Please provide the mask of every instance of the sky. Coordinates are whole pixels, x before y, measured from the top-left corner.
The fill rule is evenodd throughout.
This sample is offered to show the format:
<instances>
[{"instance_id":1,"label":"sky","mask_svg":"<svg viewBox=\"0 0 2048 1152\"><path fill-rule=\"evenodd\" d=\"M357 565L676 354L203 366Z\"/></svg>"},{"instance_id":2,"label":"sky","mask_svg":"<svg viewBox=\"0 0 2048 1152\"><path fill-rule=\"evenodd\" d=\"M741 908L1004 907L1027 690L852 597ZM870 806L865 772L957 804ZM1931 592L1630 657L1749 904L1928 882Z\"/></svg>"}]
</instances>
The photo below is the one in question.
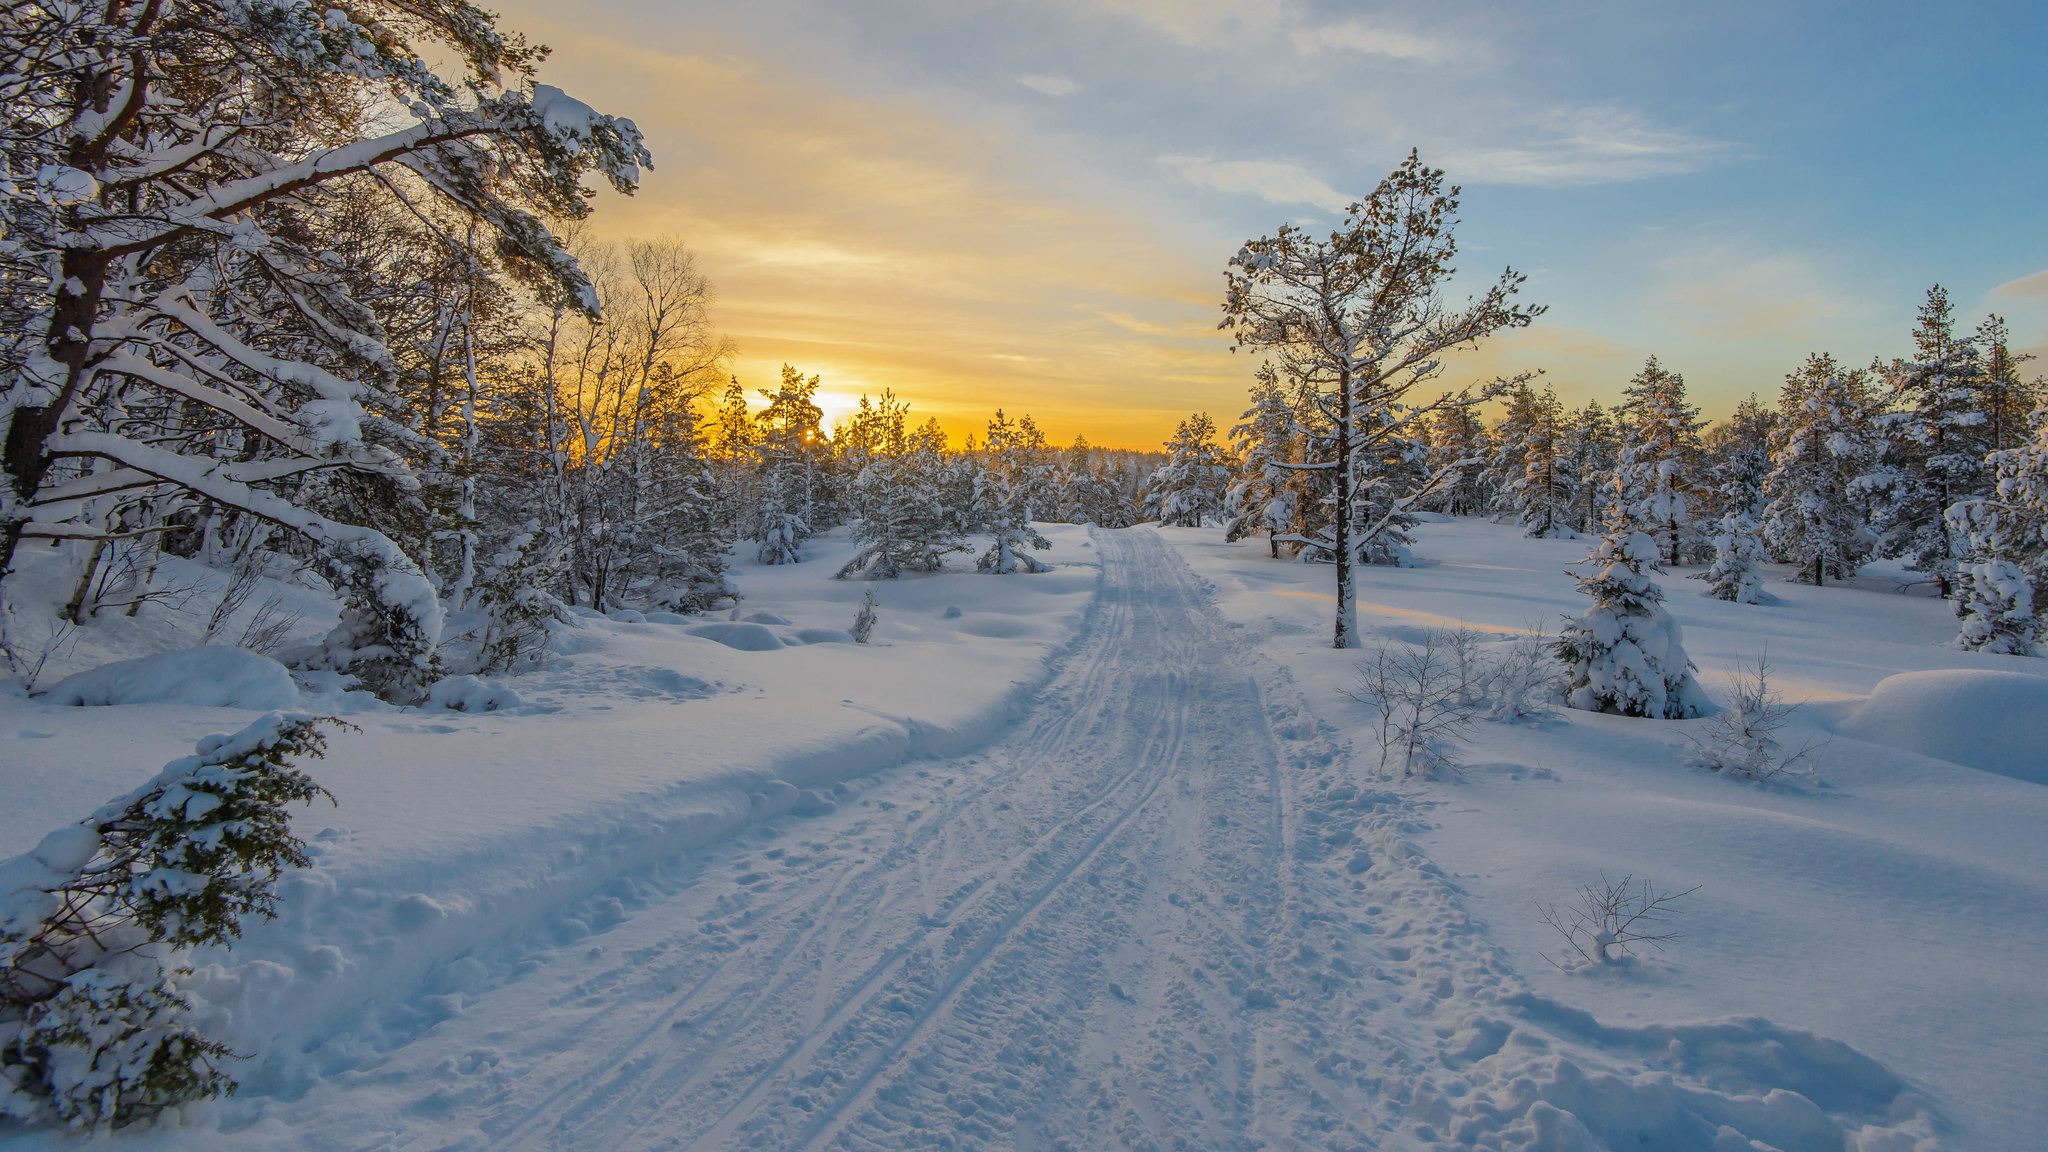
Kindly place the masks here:
<instances>
[{"instance_id":1,"label":"sky","mask_svg":"<svg viewBox=\"0 0 2048 1152\"><path fill-rule=\"evenodd\" d=\"M1769 398L1810 351L1858 363L1907 353L1914 313L1931 283L1945 284L1967 323L2004 314L2020 347L2048 354L2048 6L2037 3L1443 3L1405 7L1273 0L857 0L588 0L576 6L514 0L502 23L554 48L541 78L641 127L656 159L634 198L601 194L591 229L605 237L677 235L697 250L719 290L716 324L738 344L737 374L749 388L771 387L783 362L820 377L828 418L884 387L961 433L998 408L1032 414L1055 440L1153 447L1190 411L1210 411L1226 429L1239 413L1257 362L1218 333L1223 267L1241 244L1291 221L1326 232L1413 148L1462 188L1458 300L1512 267L1528 276L1522 298L1549 308L1539 323L1450 363L1446 385L1534 368L1569 402L1612 400L1648 354L1681 373L1710 418L1754 391Z\"/></svg>"}]
</instances>

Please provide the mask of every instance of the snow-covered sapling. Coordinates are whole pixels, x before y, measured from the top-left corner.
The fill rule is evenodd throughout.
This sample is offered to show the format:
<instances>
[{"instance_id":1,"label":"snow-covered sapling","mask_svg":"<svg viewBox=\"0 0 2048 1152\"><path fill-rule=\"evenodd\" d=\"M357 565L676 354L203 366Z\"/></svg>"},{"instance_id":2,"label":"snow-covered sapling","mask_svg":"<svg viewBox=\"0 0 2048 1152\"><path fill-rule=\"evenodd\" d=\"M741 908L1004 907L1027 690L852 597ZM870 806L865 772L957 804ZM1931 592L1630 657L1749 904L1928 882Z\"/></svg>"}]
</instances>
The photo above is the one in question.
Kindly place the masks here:
<instances>
[{"instance_id":1,"label":"snow-covered sapling","mask_svg":"<svg viewBox=\"0 0 2048 1152\"><path fill-rule=\"evenodd\" d=\"M1769 681L1770 667L1766 656L1760 654L1753 664L1738 665L1730 677L1731 705L1707 718L1703 732L1690 738L1694 764L1738 779L1764 781L1803 771L1811 772L1824 741L1811 740L1790 751L1777 736L1799 706L1786 704Z\"/></svg>"},{"instance_id":2,"label":"snow-covered sapling","mask_svg":"<svg viewBox=\"0 0 2048 1152\"><path fill-rule=\"evenodd\" d=\"M177 949L226 944L240 936L243 916L274 916L276 882L284 869L309 863L292 829L288 807L328 794L293 762L324 751L323 719L272 715L233 735L201 739L194 755L168 764L156 779L84 821L51 834L30 854L0 864L0 1117L29 1122L53 1120L87 1130L118 1127L192 1100L221 1095L235 1086L221 1066L231 1052L186 1022L192 1004L176 983L188 971L174 963Z\"/></svg>"},{"instance_id":3,"label":"snow-covered sapling","mask_svg":"<svg viewBox=\"0 0 2048 1152\"><path fill-rule=\"evenodd\" d=\"M1675 902L1699 890L1700 885L1680 892L1658 892L1647 879L1637 883L1631 875L1612 882L1603 871L1598 884L1582 886L1576 906L1538 905L1542 921L1556 931L1579 961L1586 965L1617 964L1633 957L1632 946L1646 944L1661 949L1663 944L1679 938L1679 934L1666 928L1672 916L1681 913ZM1545 959L1562 970L1565 966L1545 955Z\"/></svg>"},{"instance_id":4,"label":"snow-covered sapling","mask_svg":"<svg viewBox=\"0 0 2048 1152\"><path fill-rule=\"evenodd\" d=\"M1342 690L1347 696L1376 710L1375 733L1380 747L1380 771L1405 776L1428 776L1458 767L1454 739L1468 731L1474 722L1466 697L1470 681L1456 644L1447 642L1445 634L1430 631L1420 646L1384 642L1359 664L1354 686Z\"/></svg>"},{"instance_id":5,"label":"snow-covered sapling","mask_svg":"<svg viewBox=\"0 0 2048 1152\"><path fill-rule=\"evenodd\" d=\"M1585 562L1598 567L1578 580L1579 590L1593 598L1593 607L1565 626L1554 649L1569 671L1567 703L1573 709L1664 719L1697 717L1708 710L1683 647L1681 625L1662 608L1663 592L1647 573L1658 568L1658 545L1626 514L1616 520Z\"/></svg>"},{"instance_id":6,"label":"snow-covered sapling","mask_svg":"<svg viewBox=\"0 0 2048 1152\"><path fill-rule=\"evenodd\" d=\"M877 612L878 602L875 590L870 587L865 590L862 605L849 632L856 643L867 644L877 621Z\"/></svg>"},{"instance_id":7,"label":"snow-covered sapling","mask_svg":"<svg viewBox=\"0 0 2048 1152\"><path fill-rule=\"evenodd\" d=\"M1764 590L1761 567L1768 559L1759 527L1746 513L1735 509L1717 521L1712 538L1715 554L1713 564L1697 577L1710 583L1704 595L1734 603L1755 604L1772 602L1772 597Z\"/></svg>"}]
</instances>

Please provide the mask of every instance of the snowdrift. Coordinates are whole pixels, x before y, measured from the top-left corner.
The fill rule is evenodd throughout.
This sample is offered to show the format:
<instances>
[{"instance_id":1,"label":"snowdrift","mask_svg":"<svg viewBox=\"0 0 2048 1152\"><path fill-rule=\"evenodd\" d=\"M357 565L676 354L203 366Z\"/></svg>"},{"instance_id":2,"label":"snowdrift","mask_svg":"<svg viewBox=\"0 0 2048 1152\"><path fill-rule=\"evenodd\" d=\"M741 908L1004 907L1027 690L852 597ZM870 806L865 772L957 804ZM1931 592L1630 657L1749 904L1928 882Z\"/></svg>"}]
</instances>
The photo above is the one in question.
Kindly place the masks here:
<instances>
[{"instance_id":1,"label":"snowdrift","mask_svg":"<svg viewBox=\"0 0 2048 1152\"><path fill-rule=\"evenodd\" d=\"M170 703L263 710L292 708L299 703L299 694L288 670L278 661L257 653L233 647L209 646L115 662L68 676L51 688L46 697L49 702L69 706L106 706L127 704Z\"/></svg>"},{"instance_id":2,"label":"snowdrift","mask_svg":"<svg viewBox=\"0 0 2048 1152\"><path fill-rule=\"evenodd\" d=\"M2048 677L2001 671L1948 669L1899 673L1878 683L1867 700L1836 728L1840 734L2035 783L2048 784Z\"/></svg>"}]
</instances>

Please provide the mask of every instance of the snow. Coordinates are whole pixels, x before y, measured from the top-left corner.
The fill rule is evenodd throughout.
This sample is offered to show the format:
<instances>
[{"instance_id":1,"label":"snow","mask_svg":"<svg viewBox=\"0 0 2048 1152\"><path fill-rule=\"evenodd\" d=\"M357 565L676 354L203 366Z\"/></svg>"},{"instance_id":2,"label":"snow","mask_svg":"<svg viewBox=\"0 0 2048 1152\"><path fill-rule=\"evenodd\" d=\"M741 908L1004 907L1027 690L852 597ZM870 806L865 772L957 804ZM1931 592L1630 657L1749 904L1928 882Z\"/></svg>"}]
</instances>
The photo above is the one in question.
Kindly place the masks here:
<instances>
[{"instance_id":1,"label":"snow","mask_svg":"<svg viewBox=\"0 0 2048 1152\"><path fill-rule=\"evenodd\" d=\"M1888 677L1876 685L1867 700L1834 728L1839 734L2048 786L2048 677L2004 671L1971 669L1909 672Z\"/></svg>"},{"instance_id":2,"label":"snow","mask_svg":"<svg viewBox=\"0 0 2048 1152\"><path fill-rule=\"evenodd\" d=\"M294 708L300 696L288 670L275 659L242 649L220 646L207 646L115 662L68 676L55 684L41 699L50 704L73 706L98 706L177 703L207 707L261 710Z\"/></svg>"},{"instance_id":3,"label":"snow","mask_svg":"<svg viewBox=\"0 0 2048 1152\"><path fill-rule=\"evenodd\" d=\"M1047 529L1050 573L990 579L965 570L876 582L831 580L853 546L837 534L810 540L805 564L734 566L746 600L733 619L582 616L555 634L556 664L510 681L444 679L439 703L510 687L514 706L362 710L311 772L340 802L302 814L314 866L287 878L281 918L192 960L202 1026L244 1053L239 1094L115 1142L153 1149L994 1147L1565 1148L1994 1149L2029 1146L2047 1116L2034 1078L2047 1061L2048 787L1990 770L1985 748L2039 746L2043 662L1955 650L1947 605L1897 591L1886 572L1825 589L1773 582L1774 606L1678 595L1667 603L1708 688L1767 649L1776 687L1805 704L1787 737L1831 737L1817 778L1756 787L1685 766L1685 735L1703 724L1572 712L1474 727L1453 777L1381 781L1362 708L1345 697L1359 654L1328 650L1331 569L1268 559L1264 540L1223 544L1220 529ZM241 729L249 711L162 701L88 710L0 697L0 771L22 803L0 808L0 854L72 850L43 838L131 789L201 732ZM1505 639L1584 610L1569 575L1587 547L1477 521L1429 518L1414 531L1420 568L1359 571L1365 642L1412 643L1461 623ZM1633 963L1561 971L1537 910L1604 871L1688 889L1678 941ZM872 644L851 645L845 631L869 588L881 600ZM13 1131L0 1148L65 1147L54 1133ZM154 627L149 609L106 635ZM48 868L22 855L0 877Z\"/></svg>"}]
</instances>

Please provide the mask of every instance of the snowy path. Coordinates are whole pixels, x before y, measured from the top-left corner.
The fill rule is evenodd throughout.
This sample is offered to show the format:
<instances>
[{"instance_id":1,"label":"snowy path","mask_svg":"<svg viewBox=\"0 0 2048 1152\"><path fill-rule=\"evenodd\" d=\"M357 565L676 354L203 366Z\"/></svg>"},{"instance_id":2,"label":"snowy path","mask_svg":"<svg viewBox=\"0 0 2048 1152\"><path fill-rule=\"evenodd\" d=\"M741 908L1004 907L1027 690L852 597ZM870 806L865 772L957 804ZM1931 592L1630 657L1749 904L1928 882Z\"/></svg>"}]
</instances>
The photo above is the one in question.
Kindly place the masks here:
<instances>
[{"instance_id":1,"label":"snowy path","mask_svg":"<svg viewBox=\"0 0 2048 1152\"><path fill-rule=\"evenodd\" d=\"M1274 671L1215 618L1195 577L1151 531L1099 532L1105 584L1082 635L1030 713L977 756L909 764L847 794L834 812L782 818L660 870L621 875L603 896L553 926L549 947L509 942L449 965L432 987L394 1000L379 1035L409 1037L386 1052L365 1052L344 1033L321 1039L325 1073L297 1086L253 1082L235 1110L271 1096L235 1130L165 1134L171 1144L368 1149L1137 1148L1572 1147L1575 1134L1619 1147L1744 1148L1734 1130L1781 1149L1838 1148L1863 1124L1930 1123L1890 1074L1845 1047L1752 1019L1674 1028L1610 1029L1528 994L1460 908L1457 890L1403 838L1421 827L1421 795L1357 786L1348 753Z\"/></svg>"}]
</instances>

